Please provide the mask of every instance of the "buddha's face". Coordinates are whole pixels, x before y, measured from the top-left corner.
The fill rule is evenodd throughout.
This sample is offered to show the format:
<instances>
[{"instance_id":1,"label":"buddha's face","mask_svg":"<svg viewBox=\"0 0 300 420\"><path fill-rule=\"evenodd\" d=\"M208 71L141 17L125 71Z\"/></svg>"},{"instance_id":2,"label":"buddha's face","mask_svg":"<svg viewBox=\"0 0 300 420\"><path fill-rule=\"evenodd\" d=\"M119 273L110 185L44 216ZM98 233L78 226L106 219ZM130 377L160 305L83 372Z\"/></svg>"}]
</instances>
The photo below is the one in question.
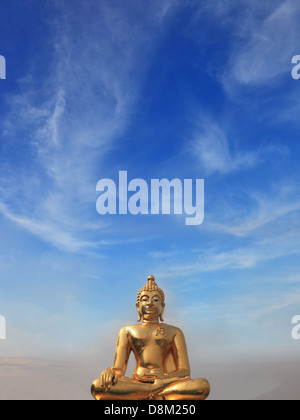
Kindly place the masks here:
<instances>
[{"instance_id":1,"label":"buddha's face","mask_svg":"<svg viewBox=\"0 0 300 420\"><path fill-rule=\"evenodd\" d=\"M157 291L143 291L141 294L140 298L139 303L137 306L138 311L143 318L149 320L156 319L161 315L163 311L163 307L160 295Z\"/></svg>"}]
</instances>

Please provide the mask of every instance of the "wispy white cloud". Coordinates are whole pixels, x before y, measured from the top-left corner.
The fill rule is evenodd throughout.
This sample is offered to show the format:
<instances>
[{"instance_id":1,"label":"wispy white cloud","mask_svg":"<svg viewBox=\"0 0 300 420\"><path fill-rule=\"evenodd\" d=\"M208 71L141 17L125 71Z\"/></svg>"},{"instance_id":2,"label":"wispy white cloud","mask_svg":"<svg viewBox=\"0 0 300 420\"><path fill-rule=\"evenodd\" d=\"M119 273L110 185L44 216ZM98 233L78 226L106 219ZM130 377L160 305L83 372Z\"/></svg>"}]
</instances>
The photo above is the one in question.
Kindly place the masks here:
<instances>
[{"instance_id":1,"label":"wispy white cloud","mask_svg":"<svg viewBox=\"0 0 300 420\"><path fill-rule=\"evenodd\" d=\"M75 252L83 248L95 248L97 245L97 243L91 242L84 240L80 240L73 232L69 232L65 229L61 229L57 224L49 222L44 221L36 220L32 218L27 218L22 216L16 215L9 211L6 205L0 202L0 211L6 218L35 235L42 239L63 250Z\"/></svg>"},{"instance_id":2,"label":"wispy white cloud","mask_svg":"<svg viewBox=\"0 0 300 420\"><path fill-rule=\"evenodd\" d=\"M252 313L254 317L260 317L271 314L278 311L284 310L288 308L299 308L300 302L300 287L294 287L293 290L285 291L279 294L279 293L274 294L266 296L263 303L258 307Z\"/></svg>"},{"instance_id":3,"label":"wispy white cloud","mask_svg":"<svg viewBox=\"0 0 300 420\"><path fill-rule=\"evenodd\" d=\"M287 150L283 147L280 148L273 145L257 147L254 149L245 148L242 139L231 138L230 131L230 121L225 124L229 127L225 128L211 118L199 112L199 115L195 115L193 122L193 127L191 130L191 139L189 146L194 158L200 162L202 169L207 176L214 173L225 174L236 172L247 169L251 169L264 162L271 157L275 155L283 155L287 154Z\"/></svg>"},{"instance_id":4,"label":"wispy white cloud","mask_svg":"<svg viewBox=\"0 0 300 420\"><path fill-rule=\"evenodd\" d=\"M159 258L157 259L172 257L178 255L178 251L162 251L156 250L158 251L152 251L148 253L149 257L152 258Z\"/></svg>"},{"instance_id":5,"label":"wispy white cloud","mask_svg":"<svg viewBox=\"0 0 300 420\"><path fill-rule=\"evenodd\" d=\"M282 2L270 2L258 7L255 1L250 6L247 2L247 13L241 13L240 19L232 23L236 26L235 37L232 52L222 75L222 81L227 91L232 92L236 84L257 86L269 84L277 80L283 76L286 78L290 77L291 67L291 59L296 52L300 32L298 23L300 14L300 7L298 2L293 0L286 0Z\"/></svg>"},{"instance_id":6,"label":"wispy white cloud","mask_svg":"<svg viewBox=\"0 0 300 420\"><path fill-rule=\"evenodd\" d=\"M242 154L238 151L235 155L230 151L227 137L224 132L219 126L209 121L203 124L199 124L193 145L195 154L199 159L201 164L208 174L215 172L218 172L223 174L238 170L247 167L255 165L258 160L257 152L250 152Z\"/></svg>"},{"instance_id":7,"label":"wispy white cloud","mask_svg":"<svg viewBox=\"0 0 300 420\"><path fill-rule=\"evenodd\" d=\"M257 242L251 245L247 245L242 247L226 250L215 247L209 247L201 249L196 249L189 250L189 256L182 254L181 258L185 262L179 263L178 259L166 258L162 266L158 265L157 271L159 272L159 277L164 277L185 278L185 284L189 283L187 278L196 274L200 276L204 273L211 272L216 272L224 270L246 270L255 267L260 263L273 260L290 255L297 255L300 250L300 245L296 246L295 242L291 243L288 242L274 245Z\"/></svg>"},{"instance_id":8,"label":"wispy white cloud","mask_svg":"<svg viewBox=\"0 0 300 420\"><path fill-rule=\"evenodd\" d=\"M195 12L189 26L189 35L198 43L201 51L207 50L205 68L208 73L219 80L229 97L237 101L241 101L241 92L247 92L251 94L263 93L262 88L272 86L291 77L291 58L298 53L298 41L300 34L299 23L300 9L299 2L295 0L252 1L242 0L230 0L230 1L192 2L195 6ZM209 38L199 29L207 25L213 25L214 32ZM224 46L221 51L216 48L217 54L212 54L215 48L220 41L220 36L224 38Z\"/></svg>"},{"instance_id":9,"label":"wispy white cloud","mask_svg":"<svg viewBox=\"0 0 300 420\"><path fill-rule=\"evenodd\" d=\"M100 175L112 166L105 158L107 151L111 150L130 123L141 84L160 30L172 6L170 1L147 3L141 8L138 2L132 3L130 7L120 4L118 8L110 4L89 1L72 4L56 2L56 18L48 23L53 37L50 41L54 48L52 61L45 57L48 69L44 74L26 75L19 83L19 92L9 98L10 113L4 124L3 135L17 146L25 148L29 163L18 168L14 166L12 148L3 163L6 168L5 179L1 179L1 212L12 221L53 244L78 251L91 243L77 239L77 233L93 225L101 228L101 224L95 223L95 187Z\"/></svg>"},{"instance_id":10,"label":"wispy white cloud","mask_svg":"<svg viewBox=\"0 0 300 420\"><path fill-rule=\"evenodd\" d=\"M291 184L287 186L283 184L275 186L273 190L265 194L249 191L245 198L241 196L241 200L246 200L242 210L229 199L221 205L217 206L215 212L211 211L200 231L199 236L204 235L202 247L191 246L183 252L182 250L156 251L153 256L157 255L163 258L164 264L158 267L159 275L165 277L192 277L196 274L201 277L202 273L215 272L225 270L246 270L256 267L262 263L286 257L296 256L300 253L299 228L300 203L298 199L298 187ZM183 263L179 262L178 255L179 255Z\"/></svg>"},{"instance_id":11,"label":"wispy white cloud","mask_svg":"<svg viewBox=\"0 0 300 420\"><path fill-rule=\"evenodd\" d=\"M248 210L246 214L243 211L240 215L237 209L232 210L232 204L227 209L225 204L220 214L214 217L215 220L221 220L221 223L209 222L207 228L215 231L222 232L239 237L258 237L266 239L275 234L278 236L289 236L295 233L295 228L297 224L300 207L300 201L297 199L298 195L298 187L291 184L287 186L283 185L279 185L274 186L271 192L262 194L257 191L248 191Z\"/></svg>"}]
</instances>

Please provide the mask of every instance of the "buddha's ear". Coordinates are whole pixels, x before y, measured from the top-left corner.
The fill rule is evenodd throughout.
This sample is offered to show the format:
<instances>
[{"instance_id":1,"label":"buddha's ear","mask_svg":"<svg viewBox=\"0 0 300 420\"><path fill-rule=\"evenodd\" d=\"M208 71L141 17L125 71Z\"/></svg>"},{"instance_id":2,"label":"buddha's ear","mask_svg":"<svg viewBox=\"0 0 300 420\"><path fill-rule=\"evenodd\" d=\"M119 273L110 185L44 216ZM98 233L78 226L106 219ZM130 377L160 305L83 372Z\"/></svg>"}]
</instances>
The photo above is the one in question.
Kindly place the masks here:
<instances>
[{"instance_id":1,"label":"buddha's ear","mask_svg":"<svg viewBox=\"0 0 300 420\"><path fill-rule=\"evenodd\" d=\"M139 309L139 305L137 303L136 306L138 314L138 318L137 322L140 322L142 318L142 315Z\"/></svg>"},{"instance_id":2,"label":"buddha's ear","mask_svg":"<svg viewBox=\"0 0 300 420\"><path fill-rule=\"evenodd\" d=\"M161 312L159 316L161 322L164 322L163 318L162 318L164 311L165 306L163 306Z\"/></svg>"}]
</instances>

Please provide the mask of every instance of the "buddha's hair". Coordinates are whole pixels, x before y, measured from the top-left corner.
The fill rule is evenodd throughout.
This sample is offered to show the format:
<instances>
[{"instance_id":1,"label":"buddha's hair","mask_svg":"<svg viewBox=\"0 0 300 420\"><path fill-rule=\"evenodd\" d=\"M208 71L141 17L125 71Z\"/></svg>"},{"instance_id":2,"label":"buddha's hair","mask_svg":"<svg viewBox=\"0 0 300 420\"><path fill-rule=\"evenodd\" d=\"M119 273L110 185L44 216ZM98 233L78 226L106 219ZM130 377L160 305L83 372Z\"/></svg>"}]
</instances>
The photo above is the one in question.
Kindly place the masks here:
<instances>
[{"instance_id":1,"label":"buddha's hair","mask_svg":"<svg viewBox=\"0 0 300 420\"><path fill-rule=\"evenodd\" d=\"M143 291L150 291L148 292L156 291L158 292L161 298L162 306L166 305L165 304L165 296L163 290L156 285L155 279L153 275L150 275L147 280L146 284L139 290L137 297L137 305L139 304L141 295Z\"/></svg>"}]
</instances>

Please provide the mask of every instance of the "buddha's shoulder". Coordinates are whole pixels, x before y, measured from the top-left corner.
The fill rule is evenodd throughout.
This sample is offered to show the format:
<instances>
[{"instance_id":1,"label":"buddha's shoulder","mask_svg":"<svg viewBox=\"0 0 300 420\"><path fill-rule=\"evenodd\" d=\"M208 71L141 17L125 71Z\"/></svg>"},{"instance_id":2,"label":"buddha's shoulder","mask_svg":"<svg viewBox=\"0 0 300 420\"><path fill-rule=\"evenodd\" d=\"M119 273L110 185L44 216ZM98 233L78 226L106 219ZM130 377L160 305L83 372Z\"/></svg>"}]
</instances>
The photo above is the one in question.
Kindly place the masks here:
<instances>
[{"instance_id":1,"label":"buddha's shoulder","mask_svg":"<svg viewBox=\"0 0 300 420\"><path fill-rule=\"evenodd\" d=\"M141 328L141 325L139 324L133 324L125 326L120 329L119 334L126 334L130 333L130 332L135 330Z\"/></svg>"},{"instance_id":2,"label":"buddha's shoulder","mask_svg":"<svg viewBox=\"0 0 300 420\"><path fill-rule=\"evenodd\" d=\"M141 324L130 324L132 325L125 326L120 329L119 334L124 335L131 335L131 334L140 330L144 330L145 327ZM183 333L181 329L175 326L169 324L163 323L158 324L158 326L159 327L160 327L175 335L183 335Z\"/></svg>"},{"instance_id":3,"label":"buddha's shoulder","mask_svg":"<svg viewBox=\"0 0 300 420\"><path fill-rule=\"evenodd\" d=\"M178 327L164 323L162 323L158 325L162 326L161 327L171 331L176 334L183 334L182 330Z\"/></svg>"}]
</instances>

